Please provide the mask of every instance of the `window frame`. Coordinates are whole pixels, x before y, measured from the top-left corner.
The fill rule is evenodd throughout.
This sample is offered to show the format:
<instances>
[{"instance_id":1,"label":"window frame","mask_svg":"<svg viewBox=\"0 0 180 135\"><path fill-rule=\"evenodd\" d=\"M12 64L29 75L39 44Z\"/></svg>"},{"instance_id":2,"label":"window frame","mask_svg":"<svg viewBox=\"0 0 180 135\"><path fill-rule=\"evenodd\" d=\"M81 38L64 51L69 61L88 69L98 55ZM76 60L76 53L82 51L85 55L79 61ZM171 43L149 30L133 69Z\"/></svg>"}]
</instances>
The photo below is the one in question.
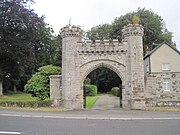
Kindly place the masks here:
<instances>
[{"instance_id":1,"label":"window frame","mask_svg":"<svg viewBox=\"0 0 180 135\"><path fill-rule=\"evenodd\" d=\"M171 91L171 79L169 78L163 78L163 91L167 92L170 91Z\"/></svg>"},{"instance_id":2,"label":"window frame","mask_svg":"<svg viewBox=\"0 0 180 135\"><path fill-rule=\"evenodd\" d=\"M171 67L170 68L170 63L162 63L162 70L165 71L170 71Z\"/></svg>"}]
</instances>

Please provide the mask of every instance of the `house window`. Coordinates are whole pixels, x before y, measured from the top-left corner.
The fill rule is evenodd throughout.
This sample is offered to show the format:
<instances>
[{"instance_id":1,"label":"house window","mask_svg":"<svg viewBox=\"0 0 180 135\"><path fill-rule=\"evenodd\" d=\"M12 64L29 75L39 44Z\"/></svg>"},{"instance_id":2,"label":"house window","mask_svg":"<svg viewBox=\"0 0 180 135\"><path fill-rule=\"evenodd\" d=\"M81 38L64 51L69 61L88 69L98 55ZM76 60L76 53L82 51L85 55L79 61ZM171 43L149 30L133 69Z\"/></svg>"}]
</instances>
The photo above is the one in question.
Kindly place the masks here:
<instances>
[{"instance_id":1,"label":"house window","mask_svg":"<svg viewBox=\"0 0 180 135\"><path fill-rule=\"evenodd\" d=\"M170 78L164 78L163 83L163 90L166 91L170 91L171 83Z\"/></svg>"},{"instance_id":2,"label":"house window","mask_svg":"<svg viewBox=\"0 0 180 135\"><path fill-rule=\"evenodd\" d=\"M170 70L170 63L163 63L162 66L162 70Z\"/></svg>"}]
</instances>

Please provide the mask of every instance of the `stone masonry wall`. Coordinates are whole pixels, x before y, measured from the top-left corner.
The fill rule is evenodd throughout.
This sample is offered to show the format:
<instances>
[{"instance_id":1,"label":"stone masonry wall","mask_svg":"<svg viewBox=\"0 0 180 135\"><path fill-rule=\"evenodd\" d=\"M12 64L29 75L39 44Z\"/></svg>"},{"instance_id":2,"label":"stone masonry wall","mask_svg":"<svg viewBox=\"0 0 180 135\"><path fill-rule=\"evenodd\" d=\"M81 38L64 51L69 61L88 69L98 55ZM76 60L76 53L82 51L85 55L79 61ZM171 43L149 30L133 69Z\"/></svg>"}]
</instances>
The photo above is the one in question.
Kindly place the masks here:
<instances>
[{"instance_id":1,"label":"stone masonry wall","mask_svg":"<svg viewBox=\"0 0 180 135\"><path fill-rule=\"evenodd\" d=\"M158 106L163 106L167 107L167 106L171 107L172 106L176 107L180 107L180 73L165 72L163 73L154 73L150 75L149 74L145 76L146 92L145 90L146 105L147 107ZM163 91L163 78L170 78L171 82L171 87L170 91Z\"/></svg>"},{"instance_id":2,"label":"stone masonry wall","mask_svg":"<svg viewBox=\"0 0 180 135\"><path fill-rule=\"evenodd\" d=\"M54 75L50 76L50 99L52 102L53 106L58 107L61 105L62 95L62 80L61 75Z\"/></svg>"}]
</instances>

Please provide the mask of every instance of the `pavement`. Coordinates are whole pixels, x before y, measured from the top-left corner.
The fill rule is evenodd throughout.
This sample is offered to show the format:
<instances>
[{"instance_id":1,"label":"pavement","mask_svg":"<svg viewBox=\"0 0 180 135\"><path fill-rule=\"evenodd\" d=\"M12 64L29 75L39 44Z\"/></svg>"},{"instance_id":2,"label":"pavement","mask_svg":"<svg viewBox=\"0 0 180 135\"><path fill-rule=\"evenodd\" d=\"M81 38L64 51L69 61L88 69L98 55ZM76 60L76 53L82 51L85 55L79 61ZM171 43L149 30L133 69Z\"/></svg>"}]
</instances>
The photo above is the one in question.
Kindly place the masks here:
<instances>
[{"instance_id":1,"label":"pavement","mask_svg":"<svg viewBox=\"0 0 180 135\"><path fill-rule=\"evenodd\" d=\"M88 119L113 120L132 120L143 119L141 120L148 119L164 119L162 120L168 119L166 120L173 119L180 120L180 112L167 112L151 111L129 110L125 110L118 108L120 109L106 110L83 110L75 111L57 112L46 112L28 111L20 110L2 109L0 111L0 116L22 117L25 117L30 118L28 117L37 118L45 118L64 119Z\"/></svg>"},{"instance_id":2,"label":"pavement","mask_svg":"<svg viewBox=\"0 0 180 135\"><path fill-rule=\"evenodd\" d=\"M8 109L4 108L0 108L0 116L22 117L26 117L45 118L53 118L58 119L56 118L63 119L94 119L99 120L97 119L104 120L124 120L151 119L167 119L167 120L171 119L175 119L180 120L180 111L178 112L164 111L153 111L133 110L127 110L123 109L118 106L119 102L119 98L112 96L107 95L103 95L99 97L99 99L91 110L83 110L63 111L65 112L59 111L52 112L38 111L22 110Z\"/></svg>"}]
</instances>

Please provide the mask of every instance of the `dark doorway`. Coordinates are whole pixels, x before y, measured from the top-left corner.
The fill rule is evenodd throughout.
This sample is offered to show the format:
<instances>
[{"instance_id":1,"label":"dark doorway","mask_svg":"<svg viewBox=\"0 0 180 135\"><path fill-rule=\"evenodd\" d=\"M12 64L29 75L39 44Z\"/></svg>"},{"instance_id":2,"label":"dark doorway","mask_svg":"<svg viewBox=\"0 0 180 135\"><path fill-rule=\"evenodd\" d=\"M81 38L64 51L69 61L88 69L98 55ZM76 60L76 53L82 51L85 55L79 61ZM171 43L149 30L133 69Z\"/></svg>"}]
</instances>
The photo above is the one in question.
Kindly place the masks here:
<instances>
[{"instance_id":1,"label":"dark doorway","mask_svg":"<svg viewBox=\"0 0 180 135\"><path fill-rule=\"evenodd\" d=\"M85 86L85 83L92 84L92 85L96 85L98 90L98 94L111 94L111 90L113 87L117 87L119 88L118 91L118 97L120 98L119 102L119 106L122 107L122 81L121 79L115 72L108 68L104 67L100 67L96 69L89 73L84 82L84 84ZM84 108L86 108L86 93L84 89ZM88 82L87 80L88 78Z\"/></svg>"}]
</instances>

